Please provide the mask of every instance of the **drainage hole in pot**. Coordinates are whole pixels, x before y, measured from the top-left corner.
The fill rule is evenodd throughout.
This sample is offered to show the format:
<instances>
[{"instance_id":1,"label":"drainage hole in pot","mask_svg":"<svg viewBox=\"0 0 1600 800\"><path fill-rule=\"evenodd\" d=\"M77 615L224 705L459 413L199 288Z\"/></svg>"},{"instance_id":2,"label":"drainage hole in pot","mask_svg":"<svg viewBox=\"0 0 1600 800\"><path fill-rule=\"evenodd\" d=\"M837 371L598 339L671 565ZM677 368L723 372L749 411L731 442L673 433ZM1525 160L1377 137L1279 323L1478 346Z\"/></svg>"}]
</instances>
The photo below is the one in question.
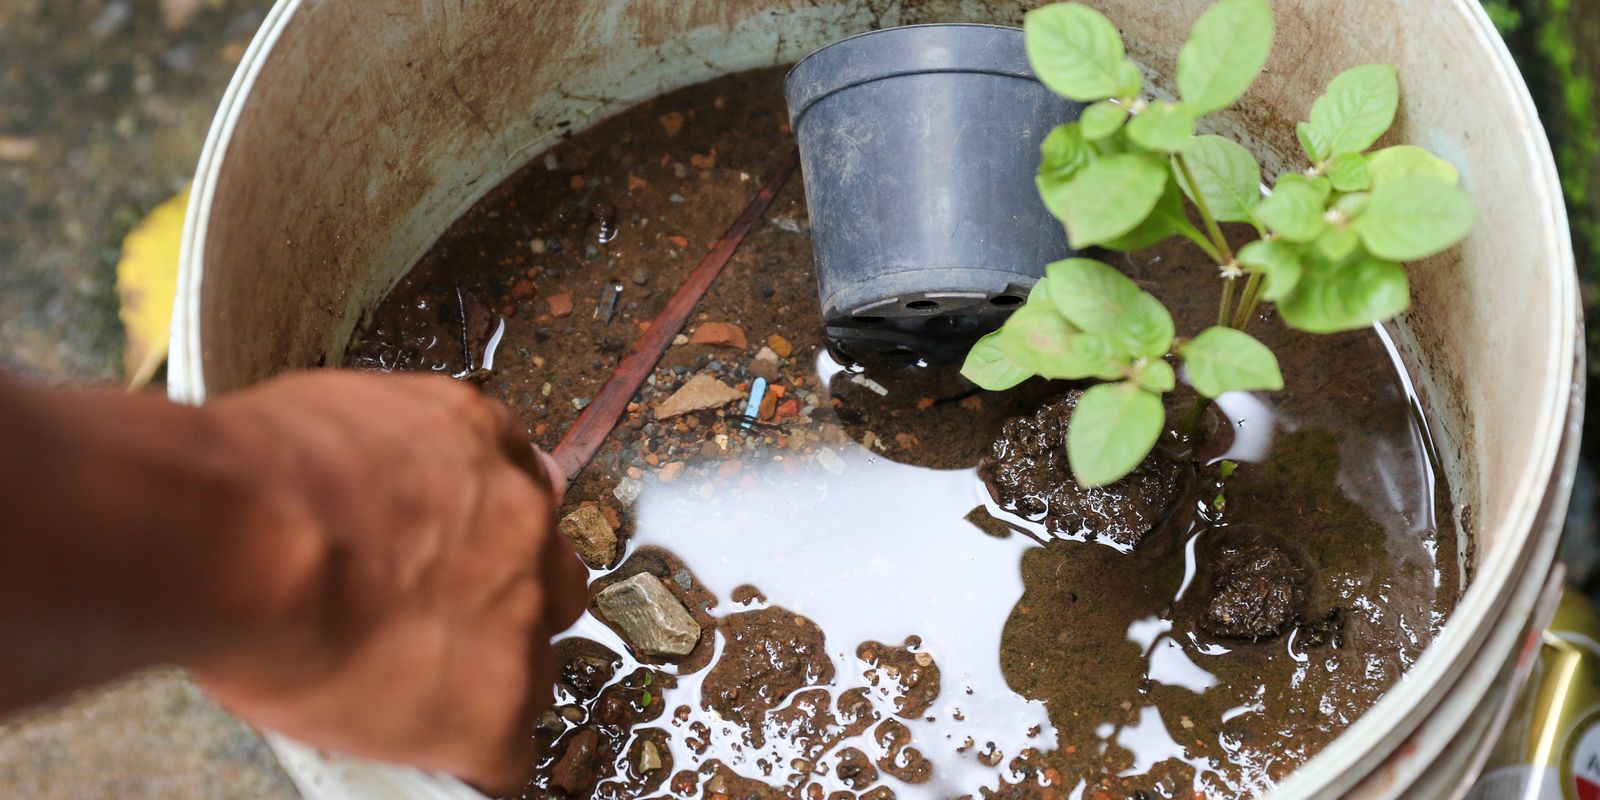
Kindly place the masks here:
<instances>
[{"instance_id":1,"label":"drainage hole in pot","mask_svg":"<svg viewBox=\"0 0 1600 800\"><path fill-rule=\"evenodd\" d=\"M875 324L885 322L885 317L874 315L856 315L852 318L855 322L865 324Z\"/></svg>"},{"instance_id":2,"label":"drainage hole in pot","mask_svg":"<svg viewBox=\"0 0 1600 800\"><path fill-rule=\"evenodd\" d=\"M917 300L906 303L906 308L914 311L929 312L937 310L940 306L936 301L924 299L922 300Z\"/></svg>"},{"instance_id":3,"label":"drainage hole in pot","mask_svg":"<svg viewBox=\"0 0 1600 800\"><path fill-rule=\"evenodd\" d=\"M990 300L991 304L999 307L1010 308L1022 304L1023 298L1013 295L998 295Z\"/></svg>"}]
</instances>

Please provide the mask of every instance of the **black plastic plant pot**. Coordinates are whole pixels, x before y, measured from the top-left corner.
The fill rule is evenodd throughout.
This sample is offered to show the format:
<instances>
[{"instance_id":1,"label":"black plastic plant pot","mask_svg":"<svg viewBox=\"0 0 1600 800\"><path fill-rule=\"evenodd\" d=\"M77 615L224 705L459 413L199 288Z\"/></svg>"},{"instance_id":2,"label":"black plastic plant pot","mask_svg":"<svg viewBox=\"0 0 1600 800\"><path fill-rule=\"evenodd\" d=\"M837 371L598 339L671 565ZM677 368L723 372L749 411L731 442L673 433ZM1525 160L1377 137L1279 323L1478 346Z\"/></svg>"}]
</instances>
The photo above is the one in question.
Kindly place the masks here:
<instances>
[{"instance_id":1,"label":"black plastic plant pot","mask_svg":"<svg viewBox=\"0 0 1600 800\"><path fill-rule=\"evenodd\" d=\"M1036 79L1029 65L1021 29L987 25L939 24L886 29L844 39L806 56L786 77L785 94L804 173L822 311L831 341L849 357L900 353L939 360L958 357L972 340L998 326L1042 275L1046 264L1071 255L1065 232L1039 199L1034 181L1041 142L1054 126L1077 118L1083 106L1055 96Z\"/></svg>"}]
</instances>

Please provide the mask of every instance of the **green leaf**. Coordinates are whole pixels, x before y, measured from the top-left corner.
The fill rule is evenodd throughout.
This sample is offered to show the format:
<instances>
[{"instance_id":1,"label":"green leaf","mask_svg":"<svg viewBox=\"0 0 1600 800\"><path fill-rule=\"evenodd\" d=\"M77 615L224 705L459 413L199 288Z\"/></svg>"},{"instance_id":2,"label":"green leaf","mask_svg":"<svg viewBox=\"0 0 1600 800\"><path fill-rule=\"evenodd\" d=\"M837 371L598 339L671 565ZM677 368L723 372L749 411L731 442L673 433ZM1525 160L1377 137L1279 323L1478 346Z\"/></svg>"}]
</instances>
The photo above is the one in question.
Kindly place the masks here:
<instances>
[{"instance_id":1,"label":"green leaf","mask_svg":"<svg viewBox=\"0 0 1600 800\"><path fill-rule=\"evenodd\" d=\"M1312 183L1301 176L1292 174L1286 176L1278 182L1273 194L1262 201L1256 208L1256 214L1265 225L1283 239L1299 243L1311 242L1321 233L1326 224L1323 197Z\"/></svg>"},{"instance_id":2,"label":"green leaf","mask_svg":"<svg viewBox=\"0 0 1600 800\"><path fill-rule=\"evenodd\" d=\"M1372 64L1347 70L1331 81L1325 94L1314 103L1310 115L1310 126L1325 139L1327 145L1324 158L1317 161L1351 152L1361 152L1372 146L1391 126L1398 110L1399 86L1395 67L1384 64Z\"/></svg>"},{"instance_id":3,"label":"green leaf","mask_svg":"<svg viewBox=\"0 0 1600 800\"><path fill-rule=\"evenodd\" d=\"M1324 176L1318 176L1314 178L1308 177L1302 174L1290 174L1282 177L1279 181L1302 182L1313 189L1317 194L1320 203L1326 204L1333 192L1331 180Z\"/></svg>"},{"instance_id":4,"label":"green leaf","mask_svg":"<svg viewBox=\"0 0 1600 800\"><path fill-rule=\"evenodd\" d=\"M1256 222L1255 208L1261 201L1261 169L1250 151L1233 141L1219 136L1207 135L1194 138L1182 155L1196 185L1190 187L1180 172L1179 178L1184 191L1191 199L1202 198L1216 220L1234 222Z\"/></svg>"},{"instance_id":5,"label":"green leaf","mask_svg":"<svg viewBox=\"0 0 1600 800\"><path fill-rule=\"evenodd\" d=\"M1092 163L1060 190L1043 196L1046 206L1066 225L1072 246L1079 249L1099 244L1129 233L1149 216L1165 191L1168 170L1164 164L1145 155L1131 153L1108 156Z\"/></svg>"},{"instance_id":6,"label":"green leaf","mask_svg":"<svg viewBox=\"0 0 1600 800\"><path fill-rule=\"evenodd\" d=\"M1041 277L1031 288L1026 299L1026 303L1040 303L1047 304L1051 303L1049 298L1048 279Z\"/></svg>"},{"instance_id":7,"label":"green leaf","mask_svg":"<svg viewBox=\"0 0 1600 800\"><path fill-rule=\"evenodd\" d=\"M1334 261L1314 255L1306 260L1301 279L1289 297L1277 304L1279 314L1287 324L1300 330L1321 334L1366 328L1376 322L1386 321L1409 307L1409 285L1403 268L1397 263L1377 259L1359 251L1347 259Z\"/></svg>"},{"instance_id":8,"label":"green leaf","mask_svg":"<svg viewBox=\"0 0 1600 800\"><path fill-rule=\"evenodd\" d=\"M1225 327L1212 327L1185 343L1179 350L1185 360L1189 381L1199 393L1213 399L1229 391L1282 390L1283 380L1276 357L1265 345L1242 331Z\"/></svg>"},{"instance_id":9,"label":"green leaf","mask_svg":"<svg viewBox=\"0 0 1600 800\"><path fill-rule=\"evenodd\" d=\"M1352 227L1329 226L1316 241L1317 252L1331 260L1340 260L1350 255L1360 244L1360 237Z\"/></svg>"},{"instance_id":10,"label":"green leaf","mask_svg":"<svg viewBox=\"0 0 1600 800\"><path fill-rule=\"evenodd\" d=\"M1316 165L1325 162L1329 157L1330 144L1327 137L1307 122L1299 122L1296 129L1297 136L1309 160Z\"/></svg>"},{"instance_id":11,"label":"green leaf","mask_svg":"<svg viewBox=\"0 0 1600 800\"><path fill-rule=\"evenodd\" d=\"M1274 21L1266 0L1219 0L1200 17L1179 54L1176 78L1181 97L1194 108L1197 116L1217 111L1230 105L1242 96L1266 64L1274 34Z\"/></svg>"},{"instance_id":12,"label":"green leaf","mask_svg":"<svg viewBox=\"0 0 1600 800\"><path fill-rule=\"evenodd\" d=\"M1088 144L1078 123L1070 123L1055 127L1041 144L1041 161L1038 173L1040 179L1049 179L1062 182L1070 181L1074 177L1096 157L1096 153Z\"/></svg>"},{"instance_id":13,"label":"green leaf","mask_svg":"<svg viewBox=\"0 0 1600 800\"><path fill-rule=\"evenodd\" d=\"M1372 154L1368 159L1372 188L1412 175L1422 175L1434 177L1453 186L1459 185L1460 175L1453 165L1422 148L1409 145L1401 145L1383 149Z\"/></svg>"},{"instance_id":14,"label":"green leaf","mask_svg":"<svg viewBox=\"0 0 1600 800\"><path fill-rule=\"evenodd\" d=\"M1024 19L1025 43L1032 68L1042 82L1057 94L1079 102L1092 102L1120 95L1127 78L1124 46L1120 34L1113 24L1097 11L1076 3L1064 3L1046 6L1027 13Z\"/></svg>"},{"instance_id":15,"label":"green leaf","mask_svg":"<svg viewBox=\"0 0 1600 800\"><path fill-rule=\"evenodd\" d=\"M1002 391L1015 387L1032 376L1032 372L1011 359L1002 348L1000 342L1001 335L999 331L995 331L978 340L968 354L961 370L962 375L982 388L991 391Z\"/></svg>"},{"instance_id":16,"label":"green leaf","mask_svg":"<svg viewBox=\"0 0 1600 800\"><path fill-rule=\"evenodd\" d=\"M1087 334L1069 323L1049 302L1035 302L1031 301L1016 311L1002 327L997 340L1003 354L1020 367L1045 378L1075 380L1089 378L1114 379L1120 376L1126 360L1120 356L1113 340L1107 335Z\"/></svg>"},{"instance_id":17,"label":"green leaf","mask_svg":"<svg viewBox=\"0 0 1600 800\"><path fill-rule=\"evenodd\" d=\"M1147 362L1137 373L1134 379L1140 387L1150 392L1163 393L1172 391L1176 385L1176 375L1170 364L1163 360L1155 359Z\"/></svg>"},{"instance_id":18,"label":"green leaf","mask_svg":"<svg viewBox=\"0 0 1600 800\"><path fill-rule=\"evenodd\" d=\"M1142 91L1144 80L1144 76L1137 64L1130 60L1123 60L1118 69L1118 90L1116 96L1125 99L1130 99L1138 96Z\"/></svg>"},{"instance_id":19,"label":"green leaf","mask_svg":"<svg viewBox=\"0 0 1600 800\"><path fill-rule=\"evenodd\" d=\"M1250 270L1263 275L1262 298L1270 302L1279 302L1293 291L1302 273L1301 261L1302 255L1300 247L1284 240L1272 239L1252 242L1241 248L1237 255L1239 262Z\"/></svg>"},{"instance_id":20,"label":"green leaf","mask_svg":"<svg viewBox=\"0 0 1600 800\"><path fill-rule=\"evenodd\" d=\"M1195 114L1187 105L1161 102L1149 106L1128 124L1127 131L1130 140L1147 149L1159 152L1172 153L1182 151L1193 138L1195 133Z\"/></svg>"},{"instance_id":21,"label":"green leaf","mask_svg":"<svg viewBox=\"0 0 1600 800\"><path fill-rule=\"evenodd\" d=\"M1099 156L1085 139L1079 123L1069 123L1056 127L1041 144L1041 162L1036 179L1036 186L1042 199L1050 211L1059 218L1064 212L1060 206L1067 193L1067 188L1071 181Z\"/></svg>"},{"instance_id":22,"label":"green leaf","mask_svg":"<svg viewBox=\"0 0 1600 800\"><path fill-rule=\"evenodd\" d=\"M1183 206L1182 196L1175 179L1169 178L1167 187L1156 207L1149 217L1132 231L1122 236L1102 243L1104 248L1124 252L1133 252L1145 249L1173 235L1202 236L1188 219Z\"/></svg>"},{"instance_id":23,"label":"green leaf","mask_svg":"<svg viewBox=\"0 0 1600 800\"><path fill-rule=\"evenodd\" d=\"M651 705L653 701L652 693L648 690L643 690L641 697L641 702L642 706L647 707Z\"/></svg>"},{"instance_id":24,"label":"green leaf","mask_svg":"<svg viewBox=\"0 0 1600 800\"><path fill-rule=\"evenodd\" d=\"M1112 336L1129 360L1138 357L1159 357L1169 350L1174 334L1174 323L1167 309L1156 299L1116 269L1093 259L1075 258L1049 264L1045 271L1052 286L1051 298L1057 310L1073 325L1087 332L1102 333Z\"/></svg>"},{"instance_id":25,"label":"green leaf","mask_svg":"<svg viewBox=\"0 0 1600 800\"><path fill-rule=\"evenodd\" d=\"M1081 116L1080 121L1084 138L1090 141L1096 141L1110 137L1120 130L1128 118L1129 112L1125 106L1109 101L1101 101L1087 107Z\"/></svg>"},{"instance_id":26,"label":"green leaf","mask_svg":"<svg viewBox=\"0 0 1600 800\"><path fill-rule=\"evenodd\" d=\"M1079 400L1069 423L1067 447L1070 466L1078 482L1085 487L1103 486L1121 479L1137 468L1153 449L1161 434L1165 421L1165 410L1159 396L1130 383L1096 385L1086 390Z\"/></svg>"},{"instance_id":27,"label":"green leaf","mask_svg":"<svg viewBox=\"0 0 1600 800\"><path fill-rule=\"evenodd\" d=\"M1431 176L1414 175L1382 184L1372 192L1362 213L1355 220L1354 225L1367 249L1378 257L1398 261L1422 259L1447 249L1466 237L1475 222L1475 212L1465 192L1458 187Z\"/></svg>"},{"instance_id":28,"label":"green leaf","mask_svg":"<svg viewBox=\"0 0 1600 800\"><path fill-rule=\"evenodd\" d=\"M1366 191L1371 188L1372 178L1367 159L1359 153L1352 152L1342 154L1334 158L1328 166L1327 175L1333 189L1343 192L1357 192Z\"/></svg>"}]
</instances>

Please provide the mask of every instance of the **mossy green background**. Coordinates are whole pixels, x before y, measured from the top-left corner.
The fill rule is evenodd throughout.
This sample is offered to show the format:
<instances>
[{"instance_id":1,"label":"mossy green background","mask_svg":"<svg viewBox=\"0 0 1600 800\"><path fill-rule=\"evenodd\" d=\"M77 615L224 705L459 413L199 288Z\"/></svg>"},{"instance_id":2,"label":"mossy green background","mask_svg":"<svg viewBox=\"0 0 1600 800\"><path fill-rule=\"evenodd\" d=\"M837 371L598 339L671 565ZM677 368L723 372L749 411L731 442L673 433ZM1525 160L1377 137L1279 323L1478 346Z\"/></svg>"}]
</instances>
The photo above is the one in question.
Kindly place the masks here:
<instances>
[{"instance_id":1,"label":"mossy green background","mask_svg":"<svg viewBox=\"0 0 1600 800\"><path fill-rule=\"evenodd\" d=\"M1484 4L1513 52L1533 94L1550 137L1567 197L1578 267L1583 282L1585 311L1592 322L1596 301L1600 299L1600 171L1600 123L1597 119L1597 83L1600 79L1600 3L1595 0L1484 0ZM1600 326L1589 325L1589 365L1592 376L1600 373ZM1597 443L1590 440L1587 447L1592 453Z\"/></svg>"}]
</instances>

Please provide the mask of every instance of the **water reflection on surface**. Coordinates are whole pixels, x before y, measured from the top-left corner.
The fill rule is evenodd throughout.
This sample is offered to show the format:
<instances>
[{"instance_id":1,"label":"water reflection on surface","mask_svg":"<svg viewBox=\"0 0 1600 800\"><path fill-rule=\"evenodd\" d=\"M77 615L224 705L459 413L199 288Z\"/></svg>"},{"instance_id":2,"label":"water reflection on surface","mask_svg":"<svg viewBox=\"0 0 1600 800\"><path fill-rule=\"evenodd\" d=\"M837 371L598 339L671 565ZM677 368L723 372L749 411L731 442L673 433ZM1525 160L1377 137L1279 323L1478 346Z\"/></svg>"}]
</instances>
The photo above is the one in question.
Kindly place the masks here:
<instances>
[{"instance_id":1,"label":"water reflection on surface","mask_svg":"<svg viewBox=\"0 0 1600 800\"><path fill-rule=\"evenodd\" d=\"M933 655L943 676L943 692L923 719L904 720L916 748L937 765L930 783L911 789L885 774L884 783L911 796L958 796L998 782L997 770L1024 748L1054 749L1056 739L1043 703L1017 695L1004 681L998 657L1003 621L1023 592L1018 565L1022 551L1037 545L1025 535L999 538L985 535L963 516L987 500L973 470L940 471L899 464L861 450L842 452L833 472L813 462L772 462L756 465L755 479L736 491L717 491L708 502L697 485L652 484L638 499L635 545L670 548L714 595L726 599L743 583L758 586L770 602L813 620L825 631L828 650L839 670L831 695L862 687L885 720L894 716L893 694L869 685L854 651L864 641L897 644L914 635L922 640L918 650ZM714 758L749 777L766 780L756 762L785 765L808 755L774 730L761 749L750 747L739 728L700 706L700 676L687 676L664 694L667 709L689 705L692 721L704 721L712 732L710 749L694 754L676 736L672 741L674 764L687 769ZM609 630L587 616L571 633L597 639L619 652L627 651ZM850 741L876 761L886 750L872 736ZM1000 767L986 766L979 757L990 745L1005 756ZM812 776L829 792L843 787L831 774Z\"/></svg>"}]
</instances>

